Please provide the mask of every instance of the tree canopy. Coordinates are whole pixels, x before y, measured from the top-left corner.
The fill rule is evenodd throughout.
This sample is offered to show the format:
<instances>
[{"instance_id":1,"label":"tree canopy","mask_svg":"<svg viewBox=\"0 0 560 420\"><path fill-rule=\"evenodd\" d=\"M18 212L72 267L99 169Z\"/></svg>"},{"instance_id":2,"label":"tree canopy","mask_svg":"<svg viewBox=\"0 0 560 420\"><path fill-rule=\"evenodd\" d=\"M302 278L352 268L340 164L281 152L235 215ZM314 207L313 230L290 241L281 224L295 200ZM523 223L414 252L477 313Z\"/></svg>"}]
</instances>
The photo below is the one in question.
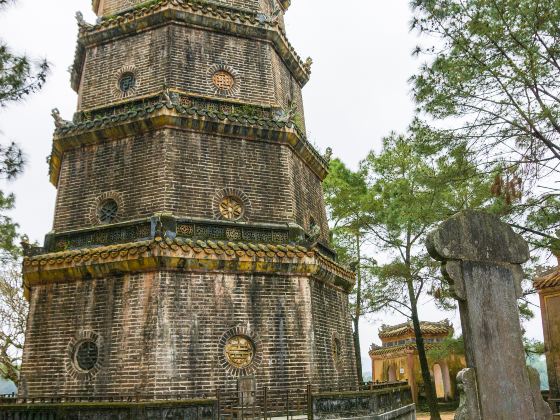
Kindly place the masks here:
<instances>
[{"instance_id":1,"label":"tree canopy","mask_svg":"<svg viewBox=\"0 0 560 420\"><path fill-rule=\"evenodd\" d=\"M560 2L535 0L412 0L414 15L412 27L428 37L422 38L428 45L418 47L417 52L431 59L413 79L415 97L422 110L438 119L451 117L463 136L477 143L477 152L486 154L490 159L501 158L513 165L522 164L533 166L532 170L543 169L553 170L560 161Z\"/></svg>"},{"instance_id":2,"label":"tree canopy","mask_svg":"<svg viewBox=\"0 0 560 420\"><path fill-rule=\"evenodd\" d=\"M27 303L23 297L19 265L20 249L17 244L18 234L18 226L6 213L13 208L15 199L14 194L6 194L0 190L0 375L17 383L18 381L27 312ZM25 55L20 55L12 52L5 42L0 40L0 110L11 103L22 101L29 95L42 89L49 71L49 66L46 60L33 60ZM13 179L23 171L24 161L22 150L13 142L3 142L0 146L0 179ZM0 12L10 3L15 3L15 0L0 0Z\"/></svg>"}]
</instances>

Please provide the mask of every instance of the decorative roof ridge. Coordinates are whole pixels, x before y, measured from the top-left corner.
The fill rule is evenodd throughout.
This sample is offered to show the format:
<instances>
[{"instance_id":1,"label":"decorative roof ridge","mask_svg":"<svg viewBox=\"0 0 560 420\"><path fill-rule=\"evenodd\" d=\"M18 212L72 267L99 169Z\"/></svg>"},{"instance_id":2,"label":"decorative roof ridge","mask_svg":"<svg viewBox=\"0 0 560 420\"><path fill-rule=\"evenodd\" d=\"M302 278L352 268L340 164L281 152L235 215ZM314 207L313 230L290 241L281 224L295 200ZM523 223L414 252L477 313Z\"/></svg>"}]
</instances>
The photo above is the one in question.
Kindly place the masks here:
<instances>
[{"instance_id":1,"label":"decorative roof ridge","mask_svg":"<svg viewBox=\"0 0 560 420\"><path fill-rule=\"evenodd\" d=\"M291 120L270 119L235 113L229 113L221 111L213 111L199 108L195 106L185 106L170 100L162 99L154 103L127 110L110 116L105 116L75 123L71 121L60 121L55 130L55 135L63 135L83 129L98 128L105 124L113 122L122 122L135 117L148 115L164 108L171 110L173 109L180 114L196 115L215 119L224 120L228 119L233 122L239 122L253 126L259 126L267 128L288 128L297 129L300 135L302 135L301 131Z\"/></svg>"},{"instance_id":2,"label":"decorative roof ridge","mask_svg":"<svg viewBox=\"0 0 560 420\"><path fill-rule=\"evenodd\" d=\"M157 0L157 3L147 2L142 4L132 10L124 11L110 18L101 20L100 22L93 25L83 23L79 25L80 33L80 37L89 33L121 25L127 22L156 12L169 6L179 7L212 16L218 16L224 19L239 23L250 24L254 26L267 27L272 30L277 30L283 40L300 65L308 76L311 74L310 63L309 61L304 62L298 54L288 39L285 31L281 26L277 18L271 17L259 12L253 12L248 10L231 7L204 0Z\"/></svg>"},{"instance_id":3,"label":"decorative roof ridge","mask_svg":"<svg viewBox=\"0 0 560 420\"><path fill-rule=\"evenodd\" d=\"M560 286L560 267L555 267L546 271L539 276L533 281L533 285L535 289L540 290L547 288L557 287Z\"/></svg>"},{"instance_id":4,"label":"decorative roof ridge","mask_svg":"<svg viewBox=\"0 0 560 420\"><path fill-rule=\"evenodd\" d=\"M207 250L231 250L247 252L261 252L278 254L282 257L289 253L292 257L296 256L303 259L305 253L309 256L316 255L315 250L299 245L285 244L287 245L254 243L238 241L234 242L204 240L197 240L178 238L172 239L159 237L159 238L141 241L74 250L55 252L24 258L24 262L42 261L56 259L64 259L69 257L116 252L147 247L158 247L165 249L175 246L193 250L197 253Z\"/></svg>"},{"instance_id":5,"label":"decorative roof ridge","mask_svg":"<svg viewBox=\"0 0 560 420\"><path fill-rule=\"evenodd\" d=\"M147 271L166 267L172 270L203 271L222 270L225 266L229 270L272 274L285 272L297 275L310 275L329 285L350 291L354 285L355 277L353 273L347 271L335 262L318 253L316 249L307 248L300 245L285 245L242 242L232 242L205 240L173 239L159 237L154 239L123 244L29 256L23 259L23 270L24 282L27 289L32 285L49 278L54 281L67 281L72 278L91 278L94 274L98 277L105 277L115 273Z\"/></svg>"},{"instance_id":6,"label":"decorative roof ridge","mask_svg":"<svg viewBox=\"0 0 560 420\"><path fill-rule=\"evenodd\" d=\"M407 322L391 326L384 324L381 327L379 331L379 337L382 338L396 337L414 331L414 327L412 321ZM453 326L448 319L436 322L432 321L420 321L421 330L426 333L435 333L433 334L449 332L453 330Z\"/></svg>"},{"instance_id":7,"label":"decorative roof ridge","mask_svg":"<svg viewBox=\"0 0 560 420\"><path fill-rule=\"evenodd\" d=\"M141 105L137 108L112 115L76 123L61 119L57 109L53 110L53 116L55 120L55 136L63 137L69 135L96 128L101 128L107 125L125 122L137 117L145 117L165 108L169 110L174 110L179 115L195 116L234 123L238 123L250 126L273 130L292 129L306 146L315 159L328 171L329 161L319 153L300 128L294 122L289 113L285 113L281 118L271 119L240 114L235 112L231 113L201 109L194 106L187 107L178 103L175 95L167 90L161 94L153 96L160 98L157 102L145 105Z\"/></svg>"},{"instance_id":8,"label":"decorative roof ridge","mask_svg":"<svg viewBox=\"0 0 560 420\"><path fill-rule=\"evenodd\" d=\"M407 350L417 350L417 346L416 343L406 343L406 344L395 346L387 347L383 347L379 346L375 348L371 347L368 353L370 356L377 355L384 355L394 353L396 353ZM441 345L441 343L425 343L425 349L428 350Z\"/></svg>"}]
</instances>

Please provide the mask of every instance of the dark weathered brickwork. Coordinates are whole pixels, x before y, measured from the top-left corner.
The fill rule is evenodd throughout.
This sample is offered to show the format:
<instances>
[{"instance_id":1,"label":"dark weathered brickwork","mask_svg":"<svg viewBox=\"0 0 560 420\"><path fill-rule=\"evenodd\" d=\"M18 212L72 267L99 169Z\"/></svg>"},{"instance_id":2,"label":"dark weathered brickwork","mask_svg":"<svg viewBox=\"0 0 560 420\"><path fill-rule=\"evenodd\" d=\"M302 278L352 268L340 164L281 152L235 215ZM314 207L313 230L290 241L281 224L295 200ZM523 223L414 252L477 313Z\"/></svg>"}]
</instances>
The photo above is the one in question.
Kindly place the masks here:
<instances>
[{"instance_id":1,"label":"dark weathered brickwork","mask_svg":"<svg viewBox=\"0 0 560 420\"><path fill-rule=\"evenodd\" d=\"M21 399L60 395L106 399L129 395L149 401L171 398L187 399L220 391L236 393L239 380L255 381L254 387L293 391L307 387L351 389L357 385L348 296L354 281L353 274L336 263L336 254L328 247L329 233L322 188L329 164L306 139L301 89L309 77L310 62L303 63L284 37L282 15L289 5L287 0L160 1L145 3L121 0L94 0L94 7L102 18L97 25L80 24L79 44L72 73L72 86L79 91L79 109L71 122L57 117L49 174L58 191L53 228L41 248L28 247L24 261L24 286L31 303L22 369Z\"/></svg>"},{"instance_id":2,"label":"dark weathered brickwork","mask_svg":"<svg viewBox=\"0 0 560 420\"><path fill-rule=\"evenodd\" d=\"M155 398L176 395L186 397L197 392L211 393L217 388L234 391L238 380L218 366L220 337L231 328L241 326L250 330L259 343L257 350L262 356L262 362L254 374L259 386L267 385L272 389L305 387L311 376L314 383L326 387L353 386L352 342L347 299L345 292L322 286L305 277L220 274L193 274L160 272L37 287L33 289L23 373L23 391L29 395L44 395L56 384L58 394L114 396L141 394ZM67 345L82 331L93 331L103 339L99 349L102 367L95 376L85 379L67 375ZM331 349L333 332L337 332L342 343L343 363L338 369L334 364ZM40 358L36 354L49 354L48 360ZM341 314L333 318L333 312Z\"/></svg>"},{"instance_id":3,"label":"dark weathered brickwork","mask_svg":"<svg viewBox=\"0 0 560 420\"><path fill-rule=\"evenodd\" d=\"M133 67L138 82L133 96L142 96L159 91L163 88L169 70L168 65L169 50L170 46L167 41L169 36L169 27L164 27L147 31L132 37L128 37L89 48L86 55L80 95L80 109L89 109L106 105L112 102L117 102L123 99L115 91L120 70L126 67Z\"/></svg>"},{"instance_id":4,"label":"dark weathered brickwork","mask_svg":"<svg viewBox=\"0 0 560 420\"><path fill-rule=\"evenodd\" d=\"M169 74L170 86L175 86L180 90L208 95L213 94L212 75L217 66L224 65L230 67L236 73L235 77L239 87L239 92L231 97L245 102L272 105L276 103L274 92L274 83L271 65L271 56L275 53L270 44L265 42L228 36L208 31L188 28L176 25L170 27L172 41Z\"/></svg>"},{"instance_id":5,"label":"dark weathered brickwork","mask_svg":"<svg viewBox=\"0 0 560 420\"><path fill-rule=\"evenodd\" d=\"M165 159L162 153L166 145L166 132L159 132L132 139L124 139L97 146L89 146L75 149L66 154L62 165L57 197L54 227L54 231L64 231L88 227L93 225L91 214L95 209L98 197L107 192L114 191L123 195L122 221L149 216L164 209L165 197L165 188L163 188Z\"/></svg>"},{"instance_id":6,"label":"dark weathered brickwork","mask_svg":"<svg viewBox=\"0 0 560 420\"><path fill-rule=\"evenodd\" d=\"M123 209L119 221L123 222L149 216L157 212L170 212L179 217L214 218L212 199L224 188L235 188L247 195L252 209L248 221L266 223L296 223L308 230L310 217L317 221L325 234L328 230L320 180L287 146L270 143L174 130L162 130L150 134L72 150L65 154L60 174L54 231L65 231L93 226L92 215L99 196L114 190L122 194Z\"/></svg>"},{"instance_id":7,"label":"dark weathered brickwork","mask_svg":"<svg viewBox=\"0 0 560 420\"><path fill-rule=\"evenodd\" d=\"M222 96L229 99L240 100L247 103L287 108L292 101L297 107L299 119L303 124L303 108L301 88L287 69L274 49L268 42L233 37L204 30L175 25L171 25L119 39L87 49L85 60L83 81L80 90L81 94L80 109L85 111L122 101L122 97L116 90L119 75L123 68L133 68L137 81L133 96L137 98L160 92L164 86L186 92L209 96L215 95L215 88L212 82L213 73L223 67L232 69L238 89L231 94Z\"/></svg>"}]
</instances>

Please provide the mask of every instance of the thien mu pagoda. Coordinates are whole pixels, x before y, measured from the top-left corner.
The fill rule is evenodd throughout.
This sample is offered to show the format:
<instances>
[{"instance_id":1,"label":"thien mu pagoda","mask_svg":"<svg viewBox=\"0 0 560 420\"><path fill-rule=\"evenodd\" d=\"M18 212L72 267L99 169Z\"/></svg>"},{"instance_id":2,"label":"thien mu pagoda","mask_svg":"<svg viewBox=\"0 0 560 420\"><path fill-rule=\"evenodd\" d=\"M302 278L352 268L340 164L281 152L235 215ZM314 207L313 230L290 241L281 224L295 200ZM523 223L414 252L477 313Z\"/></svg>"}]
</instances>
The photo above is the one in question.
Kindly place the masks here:
<instances>
[{"instance_id":1,"label":"thien mu pagoda","mask_svg":"<svg viewBox=\"0 0 560 420\"><path fill-rule=\"evenodd\" d=\"M331 247L321 181L328 175L330 151L321 156L306 138L302 91L310 76L311 60L302 61L288 41L283 20L290 0L93 0L97 23L89 23L77 12L79 32L70 85L78 94L77 109L72 118L64 118L56 108L52 113L56 127L50 159L50 182L58 189L53 226L41 247L24 244L23 284L30 306L17 401L4 406L0 398L0 418L185 419L245 418L250 407L251 419L303 415L316 419L381 414L397 419L413 418L414 408L408 386L360 394L348 297L354 285L354 273L340 265Z\"/></svg>"},{"instance_id":2,"label":"thien mu pagoda","mask_svg":"<svg viewBox=\"0 0 560 420\"><path fill-rule=\"evenodd\" d=\"M30 399L53 395L99 398L127 396L146 399L183 398L238 389L240 378L248 389L304 389L308 386L356 388L357 378L347 295L354 285L354 274L338 264L328 244L329 233L322 190L329 163L306 139L301 89L309 79L311 61L301 61L285 35L283 15L289 5L289 0L157 1L119 0L93 0L98 23L89 25L78 13L79 35L71 82L78 95L77 111L69 122L54 110L56 127L50 164L50 181L58 189L53 227L42 248L29 248L24 263L24 285L31 305L21 376L20 397Z\"/></svg>"}]
</instances>

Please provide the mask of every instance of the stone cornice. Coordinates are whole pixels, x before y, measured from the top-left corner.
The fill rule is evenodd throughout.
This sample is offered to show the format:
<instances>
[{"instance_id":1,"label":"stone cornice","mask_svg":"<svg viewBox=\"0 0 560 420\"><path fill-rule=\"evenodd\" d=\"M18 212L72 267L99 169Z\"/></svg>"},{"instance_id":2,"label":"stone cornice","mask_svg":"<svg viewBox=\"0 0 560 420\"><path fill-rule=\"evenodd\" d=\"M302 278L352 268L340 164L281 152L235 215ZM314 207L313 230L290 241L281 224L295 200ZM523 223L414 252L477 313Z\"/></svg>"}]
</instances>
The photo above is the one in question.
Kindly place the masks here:
<instances>
[{"instance_id":1,"label":"stone cornice","mask_svg":"<svg viewBox=\"0 0 560 420\"><path fill-rule=\"evenodd\" d=\"M196 241L179 239L157 239L111 246L47 254L24 258L23 265L24 286L27 290L38 284L67 282L81 279L102 278L129 273L164 271L199 272L222 272L275 275L309 276L332 287L340 288L348 292L354 287L354 274L316 251L302 246L262 244L235 242Z\"/></svg>"},{"instance_id":2,"label":"stone cornice","mask_svg":"<svg viewBox=\"0 0 560 420\"><path fill-rule=\"evenodd\" d=\"M300 157L322 181L328 174L328 163L306 139L293 122L258 118L188 107L166 100L117 114L78 123L64 122L56 129L50 161L50 181L57 186L63 151L132 136L138 133L144 133L159 129L172 128L240 138L286 144Z\"/></svg>"},{"instance_id":3,"label":"stone cornice","mask_svg":"<svg viewBox=\"0 0 560 420\"><path fill-rule=\"evenodd\" d=\"M274 47L294 77L302 87L306 84L310 76L310 67L303 62L289 42L285 33L278 21L257 13L237 11L211 3L189 0L161 0L154 4L147 5L102 21L95 25L81 24L77 50L71 76L73 90L77 91L79 87L85 54L85 46L95 45L157 25L172 22L181 22L191 25L211 29L238 36L261 39L271 42ZM282 1L284 5L290 2Z\"/></svg>"}]
</instances>

